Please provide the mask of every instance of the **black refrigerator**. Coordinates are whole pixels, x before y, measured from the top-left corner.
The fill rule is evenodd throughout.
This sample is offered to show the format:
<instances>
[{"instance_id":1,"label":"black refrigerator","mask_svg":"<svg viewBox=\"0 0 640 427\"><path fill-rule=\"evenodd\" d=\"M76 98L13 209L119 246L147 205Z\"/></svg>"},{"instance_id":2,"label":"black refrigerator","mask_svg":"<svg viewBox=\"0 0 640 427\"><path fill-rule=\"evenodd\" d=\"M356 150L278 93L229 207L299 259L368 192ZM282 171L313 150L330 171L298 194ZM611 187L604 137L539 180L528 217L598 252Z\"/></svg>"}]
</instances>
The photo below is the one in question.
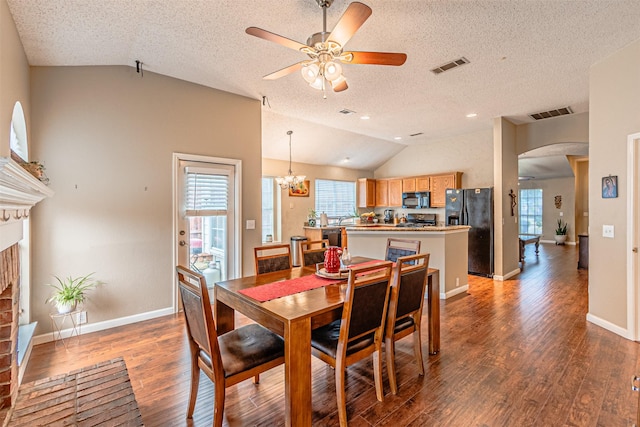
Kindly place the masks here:
<instances>
[{"instance_id":1,"label":"black refrigerator","mask_svg":"<svg viewBox=\"0 0 640 427\"><path fill-rule=\"evenodd\" d=\"M492 277L494 272L494 227L493 204L493 188L478 188L474 189L446 189L446 208L445 217L448 225L470 225L468 236L468 273L481 276Z\"/></svg>"}]
</instances>

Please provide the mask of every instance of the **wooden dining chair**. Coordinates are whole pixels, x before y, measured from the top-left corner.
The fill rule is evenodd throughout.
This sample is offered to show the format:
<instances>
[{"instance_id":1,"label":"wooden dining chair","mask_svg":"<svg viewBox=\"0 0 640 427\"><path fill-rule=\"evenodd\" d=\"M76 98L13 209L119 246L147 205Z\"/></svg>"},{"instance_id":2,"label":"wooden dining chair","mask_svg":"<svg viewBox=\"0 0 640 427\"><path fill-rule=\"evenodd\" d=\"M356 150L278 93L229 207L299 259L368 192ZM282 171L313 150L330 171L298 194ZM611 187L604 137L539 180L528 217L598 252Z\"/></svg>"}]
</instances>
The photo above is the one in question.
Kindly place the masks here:
<instances>
[{"instance_id":1,"label":"wooden dining chair","mask_svg":"<svg viewBox=\"0 0 640 427\"><path fill-rule=\"evenodd\" d=\"M382 356L381 352L384 332L384 324L387 308L389 293L392 263L383 261L379 264L350 269L341 319L312 331L312 354L334 368L338 410L340 426L347 426L345 371L346 367L373 354L374 382L378 401L383 401L382 364Z\"/></svg>"},{"instance_id":2,"label":"wooden dining chair","mask_svg":"<svg viewBox=\"0 0 640 427\"><path fill-rule=\"evenodd\" d=\"M398 258L394 267L385 330L385 352L389 382L392 394L397 394L397 384L395 364L395 341L413 334L414 354L416 363L418 367L419 375L424 375L424 366L422 356L421 329L421 320L424 302L425 291L428 279L428 267L430 254L418 254Z\"/></svg>"},{"instance_id":3,"label":"wooden dining chair","mask_svg":"<svg viewBox=\"0 0 640 427\"><path fill-rule=\"evenodd\" d=\"M302 266L312 266L324 262L324 255L327 247L329 247L329 242L327 238L323 240L309 241L305 241L301 242Z\"/></svg>"},{"instance_id":4,"label":"wooden dining chair","mask_svg":"<svg viewBox=\"0 0 640 427\"><path fill-rule=\"evenodd\" d=\"M279 244L275 245L269 245L254 248L255 269L256 275L285 270L291 270L292 268L291 248L289 244Z\"/></svg>"},{"instance_id":5,"label":"wooden dining chair","mask_svg":"<svg viewBox=\"0 0 640 427\"><path fill-rule=\"evenodd\" d=\"M205 279L202 275L182 266L177 266L178 284L185 317L185 321L191 356L191 385L187 413L188 420L193 417L199 384L201 370L213 381L215 389L214 408L214 427L222 427L226 388L252 377L257 384L259 380L259 374L284 363L284 342L282 338L258 324L249 324L221 335L217 334Z\"/></svg>"},{"instance_id":6,"label":"wooden dining chair","mask_svg":"<svg viewBox=\"0 0 640 427\"><path fill-rule=\"evenodd\" d=\"M385 256L385 260L389 261L396 262L398 257L418 254L420 251L420 246L421 242L418 240L403 239L395 238L388 238Z\"/></svg>"}]
</instances>

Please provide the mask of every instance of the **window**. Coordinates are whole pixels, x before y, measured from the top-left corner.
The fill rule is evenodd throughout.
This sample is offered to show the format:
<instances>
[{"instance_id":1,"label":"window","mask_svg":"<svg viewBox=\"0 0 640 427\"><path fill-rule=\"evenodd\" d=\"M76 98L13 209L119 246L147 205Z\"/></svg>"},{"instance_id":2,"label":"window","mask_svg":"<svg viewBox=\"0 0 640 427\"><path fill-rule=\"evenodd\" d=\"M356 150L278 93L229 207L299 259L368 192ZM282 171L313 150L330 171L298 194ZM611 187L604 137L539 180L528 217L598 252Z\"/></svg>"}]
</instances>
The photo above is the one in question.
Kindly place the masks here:
<instances>
[{"instance_id":1,"label":"window","mask_svg":"<svg viewBox=\"0 0 640 427\"><path fill-rule=\"evenodd\" d=\"M267 242L268 240L266 236L270 234L275 242L280 240L278 223L277 220L279 216L278 213L280 191L275 191L275 180L271 177L262 177L262 242Z\"/></svg>"},{"instance_id":2,"label":"window","mask_svg":"<svg viewBox=\"0 0 640 427\"><path fill-rule=\"evenodd\" d=\"M355 210L356 202L356 186L355 182L327 180L315 179L315 210L319 213L325 212L328 217L332 217L351 216Z\"/></svg>"},{"instance_id":3,"label":"window","mask_svg":"<svg viewBox=\"0 0 640 427\"><path fill-rule=\"evenodd\" d=\"M520 189L520 210L519 214L520 224L520 234L542 234L543 193L542 189Z\"/></svg>"}]
</instances>

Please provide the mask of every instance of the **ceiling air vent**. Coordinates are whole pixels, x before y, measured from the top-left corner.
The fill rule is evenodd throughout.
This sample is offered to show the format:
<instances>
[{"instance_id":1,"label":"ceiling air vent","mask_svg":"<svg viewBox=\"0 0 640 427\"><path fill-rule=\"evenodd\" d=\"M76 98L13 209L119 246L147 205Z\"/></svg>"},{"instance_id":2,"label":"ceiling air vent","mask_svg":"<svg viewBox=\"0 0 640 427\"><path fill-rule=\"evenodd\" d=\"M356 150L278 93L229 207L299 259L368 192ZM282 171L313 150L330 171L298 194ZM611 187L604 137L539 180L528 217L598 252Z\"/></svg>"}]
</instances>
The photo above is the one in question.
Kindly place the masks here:
<instances>
[{"instance_id":1,"label":"ceiling air vent","mask_svg":"<svg viewBox=\"0 0 640 427\"><path fill-rule=\"evenodd\" d=\"M569 106L557 109L538 113L530 114L529 117L535 120L539 120L553 117L565 115L572 114L573 112Z\"/></svg>"},{"instance_id":2,"label":"ceiling air vent","mask_svg":"<svg viewBox=\"0 0 640 427\"><path fill-rule=\"evenodd\" d=\"M419 132L417 133L411 134L408 136L413 137L423 135L423 132Z\"/></svg>"},{"instance_id":3,"label":"ceiling air vent","mask_svg":"<svg viewBox=\"0 0 640 427\"><path fill-rule=\"evenodd\" d=\"M455 60L454 60L435 68L430 71L436 74L436 75L454 68L456 68L462 65L470 63L468 62L470 61L463 57L460 58Z\"/></svg>"},{"instance_id":4,"label":"ceiling air vent","mask_svg":"<svg viewBox=\"0 0 640 427\"><path fill-rule=\"evenodd\" d=\"M345 109L340 110L339 113L345 115L355 114L355 111L350 110L345 108Z\"/></svg>"}]
</instances>

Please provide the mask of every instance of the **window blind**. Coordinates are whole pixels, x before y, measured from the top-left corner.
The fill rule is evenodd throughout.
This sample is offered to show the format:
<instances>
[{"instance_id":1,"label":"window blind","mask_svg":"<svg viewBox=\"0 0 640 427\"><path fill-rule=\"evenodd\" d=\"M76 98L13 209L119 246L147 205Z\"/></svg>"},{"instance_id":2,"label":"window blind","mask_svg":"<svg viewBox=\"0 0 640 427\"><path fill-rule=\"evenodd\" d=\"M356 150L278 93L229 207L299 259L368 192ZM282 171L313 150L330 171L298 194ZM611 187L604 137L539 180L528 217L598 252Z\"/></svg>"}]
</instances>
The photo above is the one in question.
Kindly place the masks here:
<instances>
[{"instance_id":1,"label":"window blind","mask_svg":"<svg viewBox=\"0 0 640 427\"><path fill-rule=\"evenodd\" d=\"M318 214L325 212L330 217L350 216L354 211L356 204L356 189L355 182L329 180L315 179L315 209Z\"/></svg>"},{"instance_id":2,"label":"window blind","mask_svg":"<svg viewBox=\"0 0 640 427\"><path fill-rule=\"evenodd\" d=\"M219 174L208 172L194 168L186 168L186 177L185 206L186 216L207 216L226 215L228 210L229 180L229 176L225 174Z\"/></svg>"}]
</instances>

